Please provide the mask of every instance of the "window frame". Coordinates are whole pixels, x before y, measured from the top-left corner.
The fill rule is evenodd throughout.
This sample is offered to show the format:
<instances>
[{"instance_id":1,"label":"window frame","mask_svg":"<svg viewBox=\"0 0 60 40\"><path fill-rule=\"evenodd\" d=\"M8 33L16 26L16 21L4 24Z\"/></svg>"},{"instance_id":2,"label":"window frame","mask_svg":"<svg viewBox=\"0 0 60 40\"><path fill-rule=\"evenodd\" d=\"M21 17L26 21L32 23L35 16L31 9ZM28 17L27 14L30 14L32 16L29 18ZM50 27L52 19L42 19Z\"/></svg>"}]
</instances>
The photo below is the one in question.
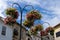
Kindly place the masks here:
<instances>
[{"instance_id":1,"label":"window frame","mask_svg":"<svg viewBox=\"0 0 60 40\"><path fill-rule=\"evenodd\" d=\"M6 33L6 27L4 26L2 26L2 30L1 35L4 35L5 37Z\"/></svg>"},{"instance_id":2,"label":"window frame","mask_svg":"<svg viewBox=\"0 0 60 40\"><path fill-rule=\"evenodd\" d=\"M57 32L56 33L56 37L60 37L60 31L59 31Z\"/></svg>"}]
</instances>

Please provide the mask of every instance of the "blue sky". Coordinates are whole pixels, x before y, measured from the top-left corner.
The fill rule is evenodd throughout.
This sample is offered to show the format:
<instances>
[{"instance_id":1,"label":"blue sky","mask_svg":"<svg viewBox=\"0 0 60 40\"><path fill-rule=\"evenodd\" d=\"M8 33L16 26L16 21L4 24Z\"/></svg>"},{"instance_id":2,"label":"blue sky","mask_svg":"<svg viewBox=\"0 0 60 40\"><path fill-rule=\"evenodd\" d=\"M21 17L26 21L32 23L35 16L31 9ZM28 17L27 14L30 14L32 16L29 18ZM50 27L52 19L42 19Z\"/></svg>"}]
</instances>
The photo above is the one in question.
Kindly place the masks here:
<instances>
[{"instance_id":1,"label":"blue sky","mask_svg":"<svg viewBox=\"0 0 60 40\"><path fill-rule=\"evenodd\" d=\"M47 28L49 25L47 23L44 23L44 22L48 22L50 24L50 26L52 26L52 27L60 23L60 4L59 3L60 3L60 0L0 0L0 16L5 18L6 16L5 16L5 10L7 7L11 7L11 6L15 2L17 3L18 2L20 5L23 8L25 5L32 5L36 10L39 10L40 13L41 13L42 16L42 19L41 20L38 20L35 22L35 24L39 24L39 23L42 23L44 27L44 28ZM25 20L25 16L27 12L23 12L23 18L22 19L23 19L23 21ZM18 17L17 22L20 23L20 16ZM18 9L19 12L19 8L17 6L13 6ZM19 14L20 15L20 13ZM28 7L27 7L28 8ZM30 9L31 10L31 9ZM43 23L44 23L44 24Z\"/></svg>"}]
</instances>

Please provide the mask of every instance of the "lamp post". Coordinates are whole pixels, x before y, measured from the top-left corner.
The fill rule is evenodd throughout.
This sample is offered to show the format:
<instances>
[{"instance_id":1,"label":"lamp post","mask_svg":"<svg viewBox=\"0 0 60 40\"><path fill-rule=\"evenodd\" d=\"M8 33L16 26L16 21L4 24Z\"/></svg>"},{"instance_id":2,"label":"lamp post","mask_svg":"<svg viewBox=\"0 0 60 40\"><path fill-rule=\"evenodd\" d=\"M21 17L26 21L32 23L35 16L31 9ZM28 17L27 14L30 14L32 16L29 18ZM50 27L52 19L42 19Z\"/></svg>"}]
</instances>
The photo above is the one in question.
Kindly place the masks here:
<instances>
[{"instance_id":1,"label":"lamp post","mask_svg":"<svg viewBox=\"0 0 60 40\"><path fill-rule=\"evenodd\" d=\"M50 26L51 25L47 22L44 22L42 25L45 23L46 23Z\"/></svg>"},{"instance_id":2,"label":"lamp post","mask_svg":"<svg viewBox=\"0 0 60 40\"><path fill-rule=\"evenodd\" d=\"M48 27L51 27L49 23L47 22L45 22L42 24L46 23L50 26ZM50 40L50 37L48 35L49 39Z\"/></svg>"},{"instance_id":3,"label":"lamp post","mask_svg":"<svg viewBox=\"0 0 60 40\"><path fill-rule=\"evenodd\" d=\"M31 8L33 9L35 8L31 5L26 5L22 8L18 3L14 3L12 5L13 8L14 4L15 4L19 7L21 15L20 13L21 17L20 24L20 35L19 40L21 40L21 35L22 37L21 33L22 27L22 14L24 10L27 11L25 8L29 6L33 7Z\"/></svg>"},{"instance_id":4,"label":"lamp post","mask_svg":"<svg viewBox=\"0 0 60 40\"><path fill-rule=\"evenodd\" d=\"M45 22L42 24L40 25L42 25L45 23L46 23L50 26L51 25L47 22ZM42 35L41 36L41 40L43 40Z\"/></svg>"}]
</instances>

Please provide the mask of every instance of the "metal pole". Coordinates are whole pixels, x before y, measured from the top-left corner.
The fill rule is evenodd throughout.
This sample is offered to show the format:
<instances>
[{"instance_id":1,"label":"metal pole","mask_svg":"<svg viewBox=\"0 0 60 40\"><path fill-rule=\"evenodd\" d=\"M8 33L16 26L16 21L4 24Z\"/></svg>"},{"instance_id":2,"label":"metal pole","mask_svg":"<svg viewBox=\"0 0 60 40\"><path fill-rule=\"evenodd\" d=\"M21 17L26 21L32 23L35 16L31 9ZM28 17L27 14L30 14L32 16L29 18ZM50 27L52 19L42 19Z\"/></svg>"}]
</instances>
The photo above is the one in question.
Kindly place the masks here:
<instances>
[{"instance_id":1,"label":"metal pole","mask_svg":"<svg viewBox=\"0 0 60 40\"><path fill-rule=\"evenodd\" d=\"M20 24L21 24L20 27L20 35L19 40L21 40L21 36L22 24L22 9L20 5L18 3L13 3L12 8L14 5L15 4L20 8L21 17Z\"/></svg>"},{"instance_id":2,"label":"metal pole","mask_svg":"<svg viewBox=\"0 0 60 40\"><path fill-rule=\"evenodd\" d=\"M20 36L19 40L21 40L21 35L22 37L21 33L22 27L22 17L23 9L24 11L26 7L31 6L33 10L35 8L31 5L25 5L22 9L21 7L18 3L13 3L12 8L14 4L16 4L20 9L21 16L20 25L21 23L20 28Z\"/></svg>"},{"instance_id":3,"label":"metal pole","mask_svg":"<svg viewBox=\"0 0 60 40\"><path fill-rule=\"evenodd\" d=\"M40 25L42 25L45 23L46 23L50 26L51 25L47 22L45 22L42 24ZM43 40L43 39L41 35L41 40Z\"/></svg>"},{"instance_id":4,"label":"metal pole","mask_svg":"<svg viewBox=\"0 0 60 40\"><path fill-rule=\"evenodd\" d=\"M46 23L50 26L48 27L51 27L49 23L47 22L45 22L42 24ZM50 40L50 36L49 39Z\"/></svg>"},{"instance_id":5,"label":"metal pole","mask_svg":"<svg viewBox=\"0 0 60 40\"><path fill-rule=\"evenodd\" d=\"M49 26L50 28L50 24L48 22L44 22L42 25L45 23L47 23Z\"/></svg>"}]
</instances>

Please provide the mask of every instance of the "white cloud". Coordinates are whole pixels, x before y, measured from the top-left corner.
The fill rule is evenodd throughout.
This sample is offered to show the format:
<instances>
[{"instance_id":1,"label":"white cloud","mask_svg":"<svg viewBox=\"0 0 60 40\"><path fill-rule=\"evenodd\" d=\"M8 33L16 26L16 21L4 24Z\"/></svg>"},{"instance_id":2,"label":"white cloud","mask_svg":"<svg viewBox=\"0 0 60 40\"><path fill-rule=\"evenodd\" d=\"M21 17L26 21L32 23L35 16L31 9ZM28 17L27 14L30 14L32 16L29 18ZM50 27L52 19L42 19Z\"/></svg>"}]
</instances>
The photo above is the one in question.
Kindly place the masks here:
<instances>
[{"instance_id":1,"label":"white cloud","mask_svg":"<svg viewBox=\"0 0 60 40\"><path fill-rule=\"evenodd\" d=\"M41 7L46 9L49 10L53 11L54 14L59 15L60 13L60 0L41 0L40 2L41 6L40 4Z\"/></svg>"},{"instance_id":2,"label":"white cloud","mask_svg":"<svg viewBox=\"0 0 60 40\"><path fill-rule=\"evenodd\" d=\"M60 22L59 19L60 21L60 0L0 0L0 13L2 17L4 15L2 14L1 14L7 6L7 2L6 4L7 1L12 2L24 3L25 1L26 4L37 5L38 5L43 8L54 12L51 13L49 14L54 14L58 16L55 16L55 17L51 19L49 15L43 15L43 19L42 19L45 23L45 21L50 23L51 26L53 26ZM47 24L46 28L48 26ZM46 12L48 11L43 11ZM2 8L3 8L3 9L2 10ZM19 19L18 18L18 20L19 20Z\"/></svg>"},{"instance_id":3,"label":"white cloud","mask_svg":"<svg viewBox=\"0 0 60 40\"><path fill-rule=\"evenodd\" d=\"M4 1L0 0L0 16L2 17L6 17L4 16L3 15L4 11L7 7L7 5ZM3 13L2 14L2 12L3 12Z\"/></svg>"},{"instance_id":4,"label":"white cloud","mask_svg":"<svg viewBox=\"0 0 60 40\"><path fill-rule=\"evenodd\" d=\"M30 1L26 0L21 0L28 3L29 4L41 5L39 4L41 3L36 0L28 0Z\"/></svg>"},{"instance_id":5,"label":"white cloud","mask_svg":"<svg viewBox=\"0 0 60 40\"><path fill-rule=\"evenodd\" d=\"M50 25L51 26L53 27L60 23L60 20L56 17L54 18L49 21L47 21Z\"/></svg>"},{"instance_id":6,"label":"white cloud","mask_svg":"<svg viewBox=\"0 0 60 40\"><path fill-rule=\"evenodd\" d=\"M53 12L49 14L52 14L57 15L53 18L50 18L49 15L43 15L42 21L43 20L45 22L49 22L51 26L55 26L56 24L60 23L59 19L60 21L59 17L60 19L60 3L59 5L60 1L60 0L41 0L35 1L37 0L33 0L27 1L29 0L23 0L23 1L28 3L29 4L34 4L38 5L43 8L49 10ZM46 28L48 26L47 24ZM46 25L46 24L45 23L45 25Z\"/></svg>"},{"instance_id":7,"label":"white cloud","mask_svg":"<svg viewBox=\"0 0 60 40\"><path fill-rule=\"evenodd\" d=\"M24 2L28 4L37 5L35 4L40 5L40 2L36 0L3 0L7 2L7 1L14 2L22 3L20 2L24 3Z\"/></svg>"},{"instance_id":8,"label":"white cloud","mask_svg":"<svg viewBox=\"0 0 60 40\"><path fill-rule=\"evenodd\" d=\"M59 15L60 15L60 7L56 7L52 8L54 14Z\"/></svg>"},{"instance_id":9,"label":"white cloud","mask_svg":"<svg viewBox=\"0 0 60 40\"><path fill-rule=\"evenodd\" d=\"M48 16L46 16L44 14L43 19L44 23L45 21L49 23L50 23L51 26L54 26L58 24L59 22L60 24L60 0L40 0L40 6L45 9L52 11L53 12L49 14L52 14L57 15L55 17L50 19L48 14ZM45 26L47 27L46 24ZM44 18L44 16L45 16L45 17Z\"/></svg>"},{"instance_id":10,"label":"white cloud","mask_svg":"<svg viewBox=\"0 0 60 40\"><path fill-rule=\"evenodd\" d=\"M45 29L50 26L46 23L49 23L51 27L53 27L60 23L60 21L56 16L55 18L48 20L44 21L46 22L48 22L43 24L44 28Z\"/></svg>"},{"instance_id":11,"label":"white cloud","mask_svg":"<svg viewBox=\"0 0 60 40\"><path fill-rule=\"evenodd\" d=\"M40 0L41 7L48 9L50 9L52 7L56 7L60 6L59 2L60 4L60 0Z\"/></svg>"}]
</instances>

